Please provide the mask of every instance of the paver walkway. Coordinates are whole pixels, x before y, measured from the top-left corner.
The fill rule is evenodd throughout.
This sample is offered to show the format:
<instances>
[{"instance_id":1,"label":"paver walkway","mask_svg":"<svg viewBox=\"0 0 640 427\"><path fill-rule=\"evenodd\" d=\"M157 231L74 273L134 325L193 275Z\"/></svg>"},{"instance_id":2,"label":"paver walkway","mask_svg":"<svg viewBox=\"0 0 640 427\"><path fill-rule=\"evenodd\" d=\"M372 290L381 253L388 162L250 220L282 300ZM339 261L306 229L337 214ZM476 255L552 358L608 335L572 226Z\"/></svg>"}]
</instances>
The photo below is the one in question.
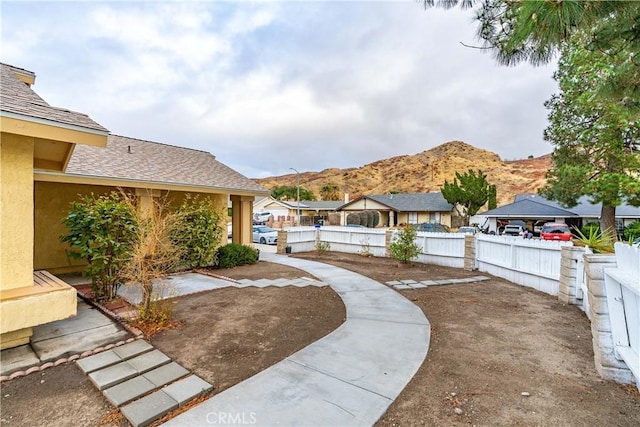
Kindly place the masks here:
<instances>
[{"instance_id":1,"label":"paver walkway","mask_svg":"<svg viewBox=\"0 0 640 427\"><path fill-rule=\"evenodd\" d=\"M113 405L119 408L124 415L134 427L146 426L173 410L185 404L202 393L210 390L212 386L197 376L191 375L188 370L174 362L167 356L142 339L131 342L77 361L79 368L88 375L91 381Z\"/></svg>"},{"instance_id":2,"label":"paver walkway","mask_svg":"<svg viewBox=\"0 0 640 427\"><path fill-rule=\"evenodd\" d=\"M192 294L205 291L230 287L242 288L249 287L255 287L262 288L271 286L280 287L292 286L299 287L311 286L318 287L323 287L328 286L327 283L304 277L293 279L267 279L253 280L245 279L237 280L204 274L198 273L181 273L163 278L154 281L154 291L159 294L156 296L160 299L170 298ZM139 304L142 299L142 291L140 286L129 285L120 287L117 294L133 304Z\"/></svg>"},{"instance_id":3,"label":"paver walkway","mask_svg":"<svg viewBox=\"0 0 640 427\"><path fill-rule=\"evenodd\" d=\"M385 284L399 290L409 290L426 288L430 286L437 286L478 282L483 281L490 280L490 278L485 276L472 276L474 277L455 279L432 280L416 281L411 279L385 282Z\"/></svg>"},{"instance_id":4,"label":"paver walkway","mask_svg":"<svg viewBox=\"0 0 640 427\"><path fill-rule=\"evenodd\" d=\"M174 426L229 425L247 424L266 426L334 425L347 426L372 425L379 419L417 371L426 356L430 338L430 324L420 309L391 288L354 272L320 263L261 252L261 260L288 265L306 271L330 285L342 299L346 307L347 319L337 330L280 362L235 386L228 389L169 421L164 425Z\"/></svg>"}]
</instances>

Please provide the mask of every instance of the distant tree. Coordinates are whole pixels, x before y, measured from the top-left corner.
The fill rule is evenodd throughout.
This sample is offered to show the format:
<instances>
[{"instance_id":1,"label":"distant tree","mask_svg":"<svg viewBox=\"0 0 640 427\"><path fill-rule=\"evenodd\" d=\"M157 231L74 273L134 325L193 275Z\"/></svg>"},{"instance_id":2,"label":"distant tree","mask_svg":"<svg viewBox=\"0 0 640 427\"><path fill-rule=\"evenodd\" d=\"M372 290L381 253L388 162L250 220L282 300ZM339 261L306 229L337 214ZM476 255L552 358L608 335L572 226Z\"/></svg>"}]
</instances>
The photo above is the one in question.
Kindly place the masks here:
<instances>
[{"instance_id":1,"label":"distant tree","mask_svg":"<svg viewBox=\"0 0 640 427\"><path fill-rule=\"evenodd\" d=\"M336 183L332 182L328 184L323 186L320 191L320 196L322 200L329 201L337 201L341 200L341 197L339 187Z\"/></svg>"},{"instance_id":2,"label":"distant tree","mask_svg":"<svg viewBox=\"0 0 640 427\"><path fill-rule=\"evenodd\" d=\"M278 200L289 201L297 201L297 194L298 190L297 186L284 186L278 186L272 189L271 195L274 199ZM300 200L316 200L316 198L312 191L300 187Z\"/></svg>"},{"instance_id":3,"label":"distant tree","mask_svg":"<svg viewBox=\"0 0 640 427\"><path fill-rule=\"evenodd\" d=\"M588 37L573 39L563 51L555 77L561 91L544 104L550 109L549 124L544 134L545 139L555 146L552 156L552 166L547 175L547 183L541 190L542 194L568 207L575 206L581 196L587 195L593 203L602 203L601 218L601 229L612 241L615 237L615 208L625 201L636 206L640 205L640 120L625 107L624 103L615 103L596 96L602 78L616 69L609 56L604 60L605 54L585 48L583 44L591 42ZM620 55L620 60L625 61L625 55Z\"/></svg>"},{"instance_id":4,"label":"distant tree","mask_svg":"<svg viewBox=\"0 0 640 427\"><path fill-rule=\"evenodd\" d=\"M487 207L489 210L497 208L497 192L496 185L491 184L489 188L489 195L487 203Z\"/></svg>"},{"instance_id":5,"label":"distant tree","mask_svg":"<svg viewBox=\"0 0 640 427\"><path fill-rule=\"evenodd\" d=\"M453 204L455 209L462 218L465 225L468 225L468 220L469 216L475 215L482 206L488 201L490 193L490 185L486 178L486 175L479 169L476 174L473 170L469 169L467 173L461 174L456 171L456 176L451 184L446 179L444 185L441 189L442 195L449 203Z\"/></svg>"}]
</instances>

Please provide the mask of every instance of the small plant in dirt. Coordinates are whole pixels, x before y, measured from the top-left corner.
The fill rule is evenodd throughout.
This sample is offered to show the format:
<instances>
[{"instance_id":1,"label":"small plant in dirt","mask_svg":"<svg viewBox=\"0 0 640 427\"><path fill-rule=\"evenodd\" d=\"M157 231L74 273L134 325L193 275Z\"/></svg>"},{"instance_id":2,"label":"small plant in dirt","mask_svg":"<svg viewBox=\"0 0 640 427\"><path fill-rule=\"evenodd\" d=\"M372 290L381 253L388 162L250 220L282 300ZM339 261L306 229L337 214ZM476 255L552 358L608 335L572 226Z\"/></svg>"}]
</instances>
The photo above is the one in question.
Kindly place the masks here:
<instances>
[{"instance_id":1,"label":"small plant in dirt","mask_svg":"<svg viewBox=\"0 0 640 427\"><path fill-rule=\"evenodd\" d=\"M217 255L218 260L217 263L218 267L223 268L230 268L243 265L254 264L257 262L259 253L255 248L249 246L236 243L232 243L218 248Z\"/></svg>"},{"instance_id":2,"label":"small plant in dirt","mask_svg":"<svg viewBox=\"0 0 640 427\"><path fill-rule=\"evenodd\" d=\"M361 247L359 254L362 256L369 257L373 256L373 255L370 250L370 244L368 236L360 241Z\"/></svg>"},{"instance_id":3,"label":"small plant in dirt","mask_svg":"<svg viewBox=\"0 0 640 427\"><path fill-rule=\"evenodd\" d=\"M315 246L316 252L320 255L324 254L329 251L330 251L331 246L329 242L322 241L318 241Z\"/></svg>"},{"instance_id":4,"label":"small plant in dirt","mask_svg":"<svg viewBox=\"0 0 640 427\"><path fill-rule=\"evenodd\" d=\"M414 227L407 225L402 228L396 235L388 250L394 258L403 264L407 264L412 260L417 258L420 252L420 247L415 242L415 240L417 233Z\"/></svg>"},{"instance_id":5,"label":"small plant in dirt","mask_svg":"<svg viewBox=\"0 0 640 427\"><path fill-rule=\"evenodd\" d=\"M184 201L175 213L176 222L171 232L171 241L180 248L181 257L180 261L181 267L189 269L214 265L216 260L217 248L221 243L223 232L227 230L221 224L222 213L210 200L196 196L187 195Z\"/></svg>"},{"instance_id":6,"label":"small plant in dirt","mask_svg":"<svg viewBox=\"0 0 640 427\"><path fill-rule=\"evenodd\" d=\"M120 273L122 268L130 257L136 234L137 222L134 208L125 200L123 195L113 192L107 195L95 196L93 194L73 203L70 211L63 221L69 232L59 238L70 245L69 255L74 258L86 260L88 265L82 273L91 280L92 290L97 301L109 301L116 297L119 286L124 283L124 279Z\"/></svg>"}]
</instances>

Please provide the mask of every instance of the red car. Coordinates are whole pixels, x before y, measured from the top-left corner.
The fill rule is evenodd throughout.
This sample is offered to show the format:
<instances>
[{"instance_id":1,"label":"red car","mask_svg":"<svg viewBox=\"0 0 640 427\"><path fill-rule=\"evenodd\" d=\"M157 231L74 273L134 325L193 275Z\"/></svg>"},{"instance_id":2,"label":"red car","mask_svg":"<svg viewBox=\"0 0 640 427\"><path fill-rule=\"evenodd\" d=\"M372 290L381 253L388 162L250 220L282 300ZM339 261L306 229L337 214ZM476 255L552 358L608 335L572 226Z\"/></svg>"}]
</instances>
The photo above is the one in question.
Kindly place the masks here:
<instances>
[{"instance_id":1,"label":"red car","mask_svg":"<svg viewBox=\"0 0 640 427\"><path fill-rule=\"evenodd\" d=\"M540 235L543 240L550 240L569 241L573 238L570 230L567 224L561 223L545 223L542 228Z\"/></svg>"}]
</instances>

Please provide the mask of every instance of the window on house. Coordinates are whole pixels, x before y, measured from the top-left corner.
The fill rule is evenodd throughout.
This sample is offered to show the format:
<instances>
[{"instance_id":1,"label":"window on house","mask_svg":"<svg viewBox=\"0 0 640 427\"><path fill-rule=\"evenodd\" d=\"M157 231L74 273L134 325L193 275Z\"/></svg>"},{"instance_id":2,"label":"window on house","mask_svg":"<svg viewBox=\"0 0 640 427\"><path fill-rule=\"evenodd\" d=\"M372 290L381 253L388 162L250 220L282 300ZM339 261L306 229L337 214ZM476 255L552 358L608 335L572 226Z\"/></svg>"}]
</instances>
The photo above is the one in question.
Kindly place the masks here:
<instances>
[{"instance_id":1,"label":"window on house","mask_svg":"<svg viewBox=\"0 0 640 427\"><path fill-rule=\"evenodd\" d=\"M416 212L409 212L408 215L408 223L411 224L417 224L418 222L418 213Z\"/></svg>"},{"instance_id":2,"label":"window on house","mask_svg":"<svg viewBox=\"0 0 640 427\"><path fill-rule=\"evenodd\" d=\"M441 212L430 212L429 217L431 223L440 223L441 218L440 213Z\"/></svg>"}]
</instances>

